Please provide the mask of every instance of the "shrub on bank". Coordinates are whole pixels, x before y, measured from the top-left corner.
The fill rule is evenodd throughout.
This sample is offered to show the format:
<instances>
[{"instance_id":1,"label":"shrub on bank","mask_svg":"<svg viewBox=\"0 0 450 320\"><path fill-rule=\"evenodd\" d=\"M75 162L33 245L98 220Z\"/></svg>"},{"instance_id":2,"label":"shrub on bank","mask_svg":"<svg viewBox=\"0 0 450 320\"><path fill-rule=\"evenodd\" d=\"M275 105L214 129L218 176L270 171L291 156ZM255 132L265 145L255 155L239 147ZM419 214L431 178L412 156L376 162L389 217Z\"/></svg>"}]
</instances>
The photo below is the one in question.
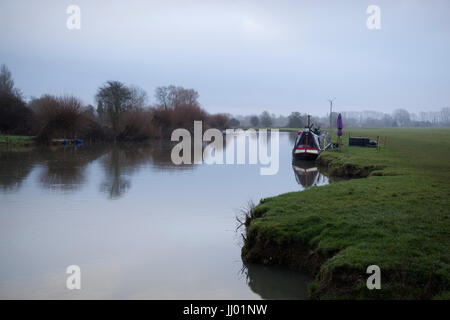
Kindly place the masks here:
<instances>
[{"instance_id":1,"label":"shrub on bank","mask_svg":"<svg viewBox=\"0 0 450 320\"><path fill-rule=\"evenodd\" d=\"M75 139L83 136L86 131L89 121L88 116L84 113L85 109L82 105L81 101L72 96L54 97L55 96L46 95L31 102L36 114L35 121L35 129L37 133L37 140L43 142L47 142L54 138L66 138Z\"/></svg>"},{"instance_id":2,"label":"shrub on bank","mask_svg":"<svg viewBox=\"0 0 450 320\"><path fill-rule=\"evenodd\" d=\"M122 118L121 130L117 137L117 141L142 141L150 138L154 138L158 137L158 131L152 121L152 115L150 110L137 109L125 112Z\"/></svg>"}]
</instances>

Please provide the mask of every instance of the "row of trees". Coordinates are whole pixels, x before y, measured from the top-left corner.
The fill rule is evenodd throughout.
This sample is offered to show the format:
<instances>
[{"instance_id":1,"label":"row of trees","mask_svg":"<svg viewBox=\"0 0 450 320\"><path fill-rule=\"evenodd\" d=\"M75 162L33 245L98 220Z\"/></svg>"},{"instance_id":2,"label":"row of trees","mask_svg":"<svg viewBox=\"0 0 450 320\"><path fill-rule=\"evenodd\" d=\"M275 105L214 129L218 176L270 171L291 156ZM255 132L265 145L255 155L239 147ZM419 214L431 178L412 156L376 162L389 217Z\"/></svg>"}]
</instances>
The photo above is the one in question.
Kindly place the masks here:
<instances>
[{"instance_id":1,"label":"row of trees","mask_svg":"<svg viewBox=\"0 0 450 320\"><path fill-rule=\"evenodd\" d=\"M237 123L239 124L236 126L249 127L285 127L288 122L288 117L282 115L276 116L275 114L271 114L267 111L263 111L260 115L238 115L236 116L228 115L232 124Z\"/></svg>"},{"instance_id":2,"label":"row of trees","mask_svg":"<svg viewBox=\"0 0 450 320\"><path fill-rule=\"evenodd\" d=\"M293 112L288 116L279 115L271 114L267 111L263 111L260 115L236 116L232 118L230 114L231 119L239 122L241 126L245 127L280 128L302 128L308 125L308 113ZM317 125L322 125L327 122L323 122L321 118L318 117L314 117L310 120ZM232 123L233 121L229 122Z\"/></svg>"},{"instance_id":3,"label":"row of trees","mask_svg":"<svg viewBox=\"0 0 450 320\"><path fill-rule=\"evenodd\" d=\"M397 109L390 113L385 113L376 111L348 112L341 112L345 127L365 127L369 128L384 127L443 127L450 126L450 108L446 107L438 111L420 112L417 114L411 113L404 109ZM307 113L293 112L288 116L269 114L266 110L259 115L237 116L233 117L229 115L231 117L230 124L235 120L243 127L273 127L280 128L284 127L293 128L301 128L307 125L308 117ZM311 116L311 122L320 127L329 127L330 121L330 115L322 116ZM337 111L331 114L331 123L336 126L338 115Z\"/></svg>"},{"instance_id":4,"label":"row of trees","mask_svg":"<svg viewBox=\"0 0 450 320\"><path fill-rule=\"evenodd\" d=\"M160 87L155 90L156 104L149 106L147 93L141 88L134 86L130 86L118 81L108 81L98 89L95 96L96 108L90 105L84 105L81 100L73 96L66 96L58 97L50 95L44 95L26 102L21 92L15 87L11 73L6 66L2 64L0 72L0 133L35 135L41 142L47 142L54 138L79 138L95 140L117 140L121 141L168 137L174 129L179 128L193 129L193 120L202 120L204 129L211 127L223 129L229 126L230 119L226 115L218 114L211 115L201 108L198 101L199 96L197 91L174 86Z\"/></svg>"},{"instance_id":5,"label":"row of trees","mask_svg":"<svg viewBox=\"0 0 450 320\"><path fill-rule=\"evenodd\" d=\"M36 135L43 142L56 138L81 138L95 140L142 140L150 138L167 138L175 128L186 128L192 130L194 119L203 121L203 128L212 127L222 129L229 127L281 127L300 128L307 125L307 113L292 112L289 116L275 115L265 111L259 115L237 116L226 114L208 114L198 103L199 95L197 91L175 86L157 87L154 95L156 103L149 106L147 93L139 87L127 85L118 81L109 81L99 87L95 96L96 106L84 105L78 98L71 96L58 97L47 94L26 102L21 91L15 87L11 72L3 64L0 69L0 133ZM345 127L417 127L450 126L450 108L444 108L437 112L422 112L417 115L402 109L397 109L391 114L373 111L355 112L342 112ZM328 127L330 121L329 116L310 118L316 126ZM332 113L332 123L336 123L338 113Z\"/></svg>"},{"instance_id":6,"label":"row of trees","mask_svg":"<svg viewBox=\"0 0 450 320\"><path fill-rule=\"evenodd\" d=\"M350 127L367 127L365 128L376 127L445 127L450 126L450 108L446 107L438 111L432 111L415 113L411 113L404 109L397 109L390 113L385 113L377 111L349 112L341 112L343 120L345 126ZM319 123L329 123L329 116L318 119ZM338 113L332 112L332 123L335 125Z\"/></svg>"}]
</instances>

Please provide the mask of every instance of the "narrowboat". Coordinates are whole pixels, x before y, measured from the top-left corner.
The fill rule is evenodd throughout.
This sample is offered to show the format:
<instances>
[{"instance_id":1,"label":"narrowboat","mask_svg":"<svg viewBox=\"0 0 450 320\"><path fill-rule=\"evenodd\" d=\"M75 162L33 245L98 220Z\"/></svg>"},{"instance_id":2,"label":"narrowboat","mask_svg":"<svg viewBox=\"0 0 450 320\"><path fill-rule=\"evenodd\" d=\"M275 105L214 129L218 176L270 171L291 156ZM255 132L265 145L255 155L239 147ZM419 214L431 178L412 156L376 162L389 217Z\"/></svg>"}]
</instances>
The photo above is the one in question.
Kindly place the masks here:
<instances>
[{"instance_id":1,"label":"narrowboat","mask_svg":"<svg viewBox=\"0 0 450 320\"><path fill-rule=\"evenodd\" d=\"M320 132L320 129L312 129L312 125L307 127L303 130L298 131L297 136L292 153L294 160L315 160L319 155L323 151L331 147L332 147L329 137L327 132L323 133Z\"/></svg>"}]
</instances>

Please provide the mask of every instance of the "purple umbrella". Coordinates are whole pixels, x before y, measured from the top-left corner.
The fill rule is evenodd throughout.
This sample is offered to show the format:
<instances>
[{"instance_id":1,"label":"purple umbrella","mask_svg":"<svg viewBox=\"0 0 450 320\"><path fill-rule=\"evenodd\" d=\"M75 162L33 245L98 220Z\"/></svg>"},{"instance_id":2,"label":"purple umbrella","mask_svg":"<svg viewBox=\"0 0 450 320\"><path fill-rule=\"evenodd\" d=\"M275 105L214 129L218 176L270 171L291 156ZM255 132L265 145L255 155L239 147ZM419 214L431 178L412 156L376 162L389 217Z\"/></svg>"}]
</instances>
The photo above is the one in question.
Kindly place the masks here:
<instances>
[{"instance_id":1,"label":"purple umbrella","mask_svg":"<svg viewBox=\"0 0 450 320\"><path fill-rule=\"evenodd\" d=\"M339 113L337 120L338 136L342 136L342 132L343 126L341 114Z\"/></svg>"}]
</instances>

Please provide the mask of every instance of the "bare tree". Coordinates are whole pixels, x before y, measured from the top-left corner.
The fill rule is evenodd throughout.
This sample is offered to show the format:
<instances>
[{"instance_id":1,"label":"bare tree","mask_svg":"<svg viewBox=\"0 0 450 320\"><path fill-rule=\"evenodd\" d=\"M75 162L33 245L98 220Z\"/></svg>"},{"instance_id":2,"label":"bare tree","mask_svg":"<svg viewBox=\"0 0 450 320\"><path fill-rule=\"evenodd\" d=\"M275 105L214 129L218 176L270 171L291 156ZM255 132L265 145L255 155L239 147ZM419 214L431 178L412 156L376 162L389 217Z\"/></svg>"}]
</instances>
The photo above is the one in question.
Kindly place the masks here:
<instances>
[{"instance_id":1,"label":"bare tree","mask_svg":"<svg viewBox=\"0 0 450 320\"><path fill-rule=\"evenodd\" d=\"M258 116L254 115L252 116L251 116L250 120L250 124L255 127L257 127L259 124L259 120Z\"/></svg>"},{"instance_id":2,"label":"bare tree","mask_svg":"<svg viewBox=\"0 0 450 320\"><path fill-rule=\"evenodd\" d=\"M186 89L182 87L178 87L172 85L165 87L160 87L156 88L155 93L155 98L157 99L159 106L164 107L164 109L172 108L176 108L182 106L199 106L198 100L199 96L198 92L193 89Z\"/></svg>"},{"instance_id":3,"label":"bare tree","mask_svg":"<svg viewBox=\"0 0 450 320\"><path fill-rule=\"evenodd\" d=\"M146 107L147 106L148 98L146 91L141 88L137 86L130 86L129 88L131 96L131 108L136 109L142 109Z\"/></svg>"},{"instance_id":4,"label":"bare tree","mask_svg":"<svg viewBox=\"0 0 450 320\"><path fill-rule=\"evenodd\" d=\"M198 106L198 101L199 95L197 91L193 89L186 89L179 87L174 91L175 95L174 103L174 107L180 106L181 105Z\"/></svg>"},{"instance_id":5,"label":"bare tree","mask_svg":"<svg viewBox=\"0 0 450 320\"><path fill-rule=\"evenodd\" d=\"M23 96L21 91L17 88L15 88L15 84L10 71L6 65L2 64L0 68L0 92L12 95L18 98L19 99L23 100Z\"/></svg>"},{"instance_id":6,"label":"bare tree","mask_svg":"<svg viewBox=\"0 0 450 320\"><path fill-rule=\"evenodd\" d=\"M266 111L264 111L260 116L260 122L263 127L271 127L273 122L271 117L269 113Z\"/></svg>"},{"instance_id":7,"label":"bare tree","mask_svg":"<svg viewBox=\"0 0 450 320\"><path fill-rule=\"evenodd\" d=\"M9 93L13 93L14 91L14 81L12 77L12 75L10 71L7 67L6 65L2 64L0 70L0 91Z\"/></svg>"},{"instance_id":8,"label":"bare tree","mask_svg":"<svg viewBox=\"0 0 450 320\"><path fill-rule=\"evenodd\" d=\"M288 122L288 127L291 128L300 128L305 127L307 122L305 121L305 117L303 116L298 112L293 112L289 115Z\"/></svg>"},{"instance_id":9,"label":"bare tree","mask_svg":"<svg viewBox=\"0 0 450 320\"><path fill-rule=\"evenodd\" d=\"M14 87L14 82L12 75L7 66L3 64L0 68L0 131L11 133L29 133L33 116L33 112L27 107L19 90Z\"/></svg>"},{"instance_id":10,"label":"bare tree","mask_svg":"<svg viewBox=\"0 0 450 320\"><path fill-rule=\"evenodd\" d=\"M450 108L448 107L444 108L442 108L440 114L441 112L441 122L445 124L449 124L450 120Z\"/></svg>"},{"instance_id":11,"label":"bare tree","mask_svg":"<svg viewBox=\"0 0 450 320\"><path fill-rule=\"evenodd\" d=\"M155 95L154 95L158 103L166 109L168 108L169 100L168 102L169 88L167 87L157 87L155 90Z\"/></svg>"},{"instance_id":12,"label":"bare tree","mask_svg":"<svg viewBox=\"0 0 450 320\"><path fill-rule=\"evenodd\" d=\"M397 124L398 125L402 127L408 126L409 125L411 121L410 119L410 115L408 111L404 109L395 109L393 113L393 117Z\"/></svg>"},{"instance_id":13,"label":"bare tree","mask_svg":"<svg viewBox=\"0 0 450 320\"><path fill-rule=\"evenodd\" d=\"M239 120L235 118L231 118L228 123L228 124L231 128L235 128L240 126L240 122Z\"/></svg>"},{"instance_id":14,"label":"bare tree","mask_svg":"<svg viewBox=\"0 0 450 320\"><path fill-rule=\"evenodd\" d=\"M105 114L107 120L112 127L113 131L117 135L119 131L120 121L122 114L127 110L131 109L133 105L133 95L132 91L124 84L118 81L107 81L103 86L99 88L95 97L98 105L98 109Z\"/></svg>"}]
</instances>

